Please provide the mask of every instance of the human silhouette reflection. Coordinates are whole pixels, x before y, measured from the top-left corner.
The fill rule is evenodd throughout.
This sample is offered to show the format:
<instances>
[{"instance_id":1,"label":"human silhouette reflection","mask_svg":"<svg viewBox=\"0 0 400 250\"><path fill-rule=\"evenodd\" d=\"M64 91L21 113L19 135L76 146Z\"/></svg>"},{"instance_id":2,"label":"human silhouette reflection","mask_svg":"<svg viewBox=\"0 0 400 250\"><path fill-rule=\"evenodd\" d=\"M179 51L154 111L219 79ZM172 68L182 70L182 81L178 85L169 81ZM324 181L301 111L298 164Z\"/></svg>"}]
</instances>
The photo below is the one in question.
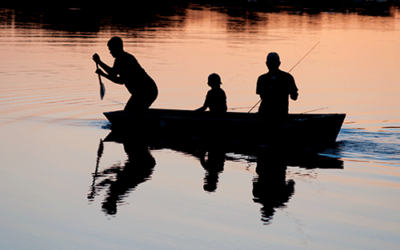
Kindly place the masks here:
<instances>
[{"instance_id":1,"label":"human silhouette reflection","mask_svg":"<svg viewBox=\"0 0 400 250\"><path fill-rule=\"evenodd\" d=\"M231 160L233 159L226 155L227 150L226 142L218 138L209 138L205 140L177 138L170 138L164 137L149 142L152 144L152 148L165 149L167 148L179 152L196 157L205 171L203 190L209 192L215 192L217 188L219 178L219 174L223 172L226 159L227 160ZM114 140L118 140L113 135L108 136Z\"/></svg>"},{"instance_id":2,"label":"human silhouette reflection","mask_svg":"<svg viewBox=\"0 0 400 250\"><path fill-rule=\"evenodd\" d=\"M202 152L199 158L200 158L200 162L203 167L206 171L204 179L204 183L203 187L205 191L210 192L216 192L219 176L219 174L223 172L224 168L225 160L225 151L220 148L212 147L214 148L209 149L206 157L206 151Z\"/></svg>"},{"instance_id":3,"label":"human silhouette reflection","mask_svg":"<svg viewBox=\"0 0 400 250\"><path fill-rule=\"evenodd\" d=\"M292 180L286 181L286 172L287 166L279 159L281 158L278 152L260 152L257 156L257 161L256 172L258 176L253 179L253 201L262 205L261 212L262 217L261 220L266 224L270 224L276 208L284 207L294 193L295 182Z\"/></svg>"},{"instance_id":4,"label":"human silhouette reflection","mask_svg":"<svg viewBox=\"0 0 400 250\"><path fill-rule=\"evenodd\" d=\"M122 203L124 198L140 184L150 179L156 164L155 160L148 149L147 144L133 140L127 140L123 142L124 149L128 157L127 160L123 166L116 164L109 168L97 173L97 171L93 174L94 179L91 192L88 197L89 201L95 197L96 189L100 190L109 187L105 198L102 204L102 211L110 215L115 215L117 212L117 204ZM100 177L105 179L95 185L95 180Z\"/></svg>"},{"instance_id":5,"label":"human silhouette reflection","mask_svg":"<svg viewBox=\"0 0 400 250\"><path fill-rule=\"evenodd\" d=\"M276 148L268 148L259 150L256 156L257 159L256 172L258 176L253 179L253 201L262 205L260 211L262 216L261 220L266 224L270 224L274 214L277 208L285 207L288 202L295 192L295 182L292 180L286 180L286 174L287 166L294 166L306 169L343 169L343 161L339 159L321 155L314 151L302 150L292 151L280 147Z\"/></svg>"}]
</instances>

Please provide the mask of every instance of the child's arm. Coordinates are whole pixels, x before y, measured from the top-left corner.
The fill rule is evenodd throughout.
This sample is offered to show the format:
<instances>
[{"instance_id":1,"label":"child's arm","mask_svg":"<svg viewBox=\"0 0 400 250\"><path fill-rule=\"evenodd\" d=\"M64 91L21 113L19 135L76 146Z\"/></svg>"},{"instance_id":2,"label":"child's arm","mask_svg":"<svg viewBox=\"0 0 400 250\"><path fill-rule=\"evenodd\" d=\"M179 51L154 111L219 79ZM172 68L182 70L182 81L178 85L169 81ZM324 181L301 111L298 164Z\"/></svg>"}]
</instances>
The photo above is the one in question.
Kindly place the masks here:
<instances>
[{"instance_id":1,"label":"child's arm","mask_svg":"<svg viewBox=\"0 0 400 250\"><path fill-rule=\"evenodd\" d=\"M204 112L208 107L209 106L208 104L209 100L208 102L209 98L209 91L206 96L205 102L204 102L203 106L195 110L196 111L200 112Z\"/></svg>"}]
</instances>

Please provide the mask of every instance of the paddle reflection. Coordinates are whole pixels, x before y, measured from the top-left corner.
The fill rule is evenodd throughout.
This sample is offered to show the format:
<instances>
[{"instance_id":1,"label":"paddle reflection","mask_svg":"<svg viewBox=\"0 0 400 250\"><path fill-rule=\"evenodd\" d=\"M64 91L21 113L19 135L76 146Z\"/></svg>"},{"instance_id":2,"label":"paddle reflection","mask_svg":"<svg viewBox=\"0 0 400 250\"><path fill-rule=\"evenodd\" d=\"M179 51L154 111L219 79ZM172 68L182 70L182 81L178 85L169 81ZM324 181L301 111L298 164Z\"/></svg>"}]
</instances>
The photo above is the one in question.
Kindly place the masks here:
<instances>
[{"instance_id":1,"label":"paddle reflection","mask_svg":"<svg viewBox=\"0 0 400 250\"><path fill-rule=\"evenodd\" d=\"M90 194L88 196L89 201L93 201L95 196L99 191L108 187L105 199L102 203L102 211L110 215L115 215L117 212L117 204L123 203L123 199L140 184L150 179L156 164L155 160L149 151L147 145L141 141L127 140L123 142L123 146L128 158L124 165L116 164L98 173L98 164L97 164L95 173L93 175L93 181ZM101 181L96 184L96 179L101 179ZM101 142L99 149L103 147Z\"/></svg>"}]
</instances>

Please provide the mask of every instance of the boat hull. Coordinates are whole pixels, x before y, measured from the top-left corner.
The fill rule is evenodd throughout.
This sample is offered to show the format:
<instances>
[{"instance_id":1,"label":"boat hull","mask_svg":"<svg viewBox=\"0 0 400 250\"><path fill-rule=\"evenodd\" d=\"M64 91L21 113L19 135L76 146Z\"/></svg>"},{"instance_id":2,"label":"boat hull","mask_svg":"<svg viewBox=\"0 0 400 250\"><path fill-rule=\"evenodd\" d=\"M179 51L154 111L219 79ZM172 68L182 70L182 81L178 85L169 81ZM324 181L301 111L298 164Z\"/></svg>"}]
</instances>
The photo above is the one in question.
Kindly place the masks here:
<instances>
[{"instance_id":1,"label":"boat hull","mask_svg":"<svg viewBox=\"0 0 400 250\"><path fill-rule=\"evenodd\" d=\"M149 109L148 112L131 114L121 111L105 112L104 114L110 122L112 131L118 130L123 133L134 135L155 136L165 135L178 137L199 138L207 138L220 139L226 141L266 145L277 144L281 144L289 146L294 145L320 147L330 145L335 142L345 118L345 114L290 114L284 118L272 117L265 117L258 114L251 113L229 112L222 115L214 115L209 112L197 112L185 110Z\"/></svg>"}]
</instances>

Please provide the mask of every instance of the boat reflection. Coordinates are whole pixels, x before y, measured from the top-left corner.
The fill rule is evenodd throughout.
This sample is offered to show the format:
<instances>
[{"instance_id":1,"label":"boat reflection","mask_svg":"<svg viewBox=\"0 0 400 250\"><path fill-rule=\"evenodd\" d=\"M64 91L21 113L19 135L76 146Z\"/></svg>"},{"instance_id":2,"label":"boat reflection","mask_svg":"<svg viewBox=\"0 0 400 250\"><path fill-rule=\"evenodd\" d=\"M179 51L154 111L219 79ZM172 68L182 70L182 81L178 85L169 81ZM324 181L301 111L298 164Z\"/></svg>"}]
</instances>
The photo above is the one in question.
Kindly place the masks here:
<instances>
[{"instance_id":1,"label":"boat reflection","mask_svg":"<svg viewBox=\"0 0 400 250\"><path fill-rule=\"evenodd\" d=\"M326 168L343 169L343 160L324 156L312 151L286 151L281 148L267 147L251 148L247 146L233 145L227 145L219 140L209 140L166 138L149 138L145 139L135 138L130 138L112 131L103 141L122 143L128 158L124 165L115 164L99 173L97 164L88 198L91 202L101 189L108 189L101 208L106 214L113 215L117 214L117 205L123 203L123 199L140 184L150 179L156 163L149 149L170 149L196 158L205 171L204 183L203 187L205 192L216 192L219 179L219 175L223 173L226 162L244 160L251 163L256 162L256 175L253 180L253 188L252 193L254 202L260 204L261 219L264 224L270 224L276 209L286 207L288 202L295 193L295 180L287 180L286 170L290 166L309 169L320 168ZM101 140L97 157L101 157L103 145Z\"/></svg>"}]
</instances>

